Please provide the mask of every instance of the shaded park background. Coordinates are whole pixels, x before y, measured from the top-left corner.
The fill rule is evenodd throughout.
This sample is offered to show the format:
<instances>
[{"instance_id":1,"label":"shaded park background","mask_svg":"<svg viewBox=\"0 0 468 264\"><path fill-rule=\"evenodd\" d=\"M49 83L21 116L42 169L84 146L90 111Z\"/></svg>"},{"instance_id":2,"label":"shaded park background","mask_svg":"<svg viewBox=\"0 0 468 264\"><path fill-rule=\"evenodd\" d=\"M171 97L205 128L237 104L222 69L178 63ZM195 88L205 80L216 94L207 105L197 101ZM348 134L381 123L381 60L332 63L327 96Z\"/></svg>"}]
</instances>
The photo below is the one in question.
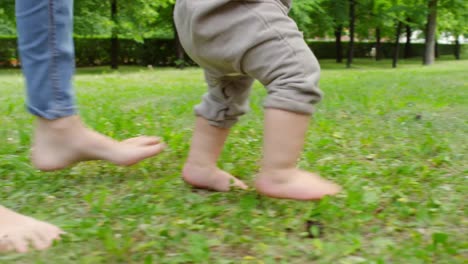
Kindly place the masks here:
<instances>
[{"instance_id":1,"label":"shaded park background","mask_svg":"<svg viewBox=\"0 0 468 264\"><path fill-rule=\"evenodd\" d=\"M433 63L435 58L444 55L452 55L455 60L468 53L467 45L463 45L467 36L468 20L468 2L463 0L415 0L411 1L393 0L295 0L290 14L296 21L313 51L319 59L335 58L338 63L345 63L350 68L354 57L371 57L377 60L391 58L393 67L397 67L398 59L420 57L424 64L429 65ZM172 16L175 0L132 0L128 1L114 0L105 1L75 0L75 38L77 62L78 66L87 66L110 65L113 69L123 64L130 65L174 66L181 67L194 64L185 54L176 36ZM14 10L14 0L0 0L0 66L9 67L19 65L16 38Z\"/></svg>"}]
</instances>

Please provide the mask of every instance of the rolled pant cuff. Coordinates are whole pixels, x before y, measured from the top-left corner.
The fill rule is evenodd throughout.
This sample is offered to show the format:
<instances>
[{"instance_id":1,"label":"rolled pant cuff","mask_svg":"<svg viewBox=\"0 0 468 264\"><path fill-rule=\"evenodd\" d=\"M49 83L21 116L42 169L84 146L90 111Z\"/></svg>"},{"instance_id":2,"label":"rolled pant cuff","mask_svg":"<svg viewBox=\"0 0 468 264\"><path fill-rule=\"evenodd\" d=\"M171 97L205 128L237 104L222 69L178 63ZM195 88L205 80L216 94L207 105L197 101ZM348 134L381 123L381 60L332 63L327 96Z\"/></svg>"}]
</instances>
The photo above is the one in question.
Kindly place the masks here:
<instances>
[{"instance_id":1,"label":"rolled pant cuff","mask_svg":"<svg viewBox=\"0 0 468 264\"><path fill-rule=\"evenodd\" d=\"M221 128L229 129L235 125L238 121L239 120L227 120L219 121L209 120L204 117L201 116L201 117L206 119L210 125Z\"/></svg>"},{"instance_id":2,"label":"rolled pant cuff","mask_svg":"<svg viewBox=\"0 0 468 264\"><path fill-rule=\"evenodd\" d=\"M312 115L314 113L315 109L314 105L310 103L305 103L290 99L276 96L271 96L271 95L266 98L266 99L264 103L264 107L267 108L271 108L283 110L296 113L308 115Z\"/></svg>"},{"instance_id":3,"label":"rolled pant cuff","mask_svg":"<svg viewBox=\"0 0 468 264\"><path fill-rule=\"evenodd\" d=\"M39 117L50 120L54 120L57 119L74 115L76 115L78 111L76 107L72 107L59 109L49 110L42 111L32 106L28 105L27 106L27 110L32 114Z\"/></svg>"},{"instance_id":4,"label":"rolled pant cuff","mask_svg":"<svg viewBox=\"0 0 468 264\"><path fill-rule=\"evenodd\" d=\"M205 102L200 103L202 104L196 106L195 109L195 115L203 118L208 121L209 124L216 127L224 128L228 129L235 125L238 121L238 118L234 119L230 119L225 117L223 112L225 110L217 111L215 109L211 109L210 106L206 105Z\"/></svg>"}]
</instances>

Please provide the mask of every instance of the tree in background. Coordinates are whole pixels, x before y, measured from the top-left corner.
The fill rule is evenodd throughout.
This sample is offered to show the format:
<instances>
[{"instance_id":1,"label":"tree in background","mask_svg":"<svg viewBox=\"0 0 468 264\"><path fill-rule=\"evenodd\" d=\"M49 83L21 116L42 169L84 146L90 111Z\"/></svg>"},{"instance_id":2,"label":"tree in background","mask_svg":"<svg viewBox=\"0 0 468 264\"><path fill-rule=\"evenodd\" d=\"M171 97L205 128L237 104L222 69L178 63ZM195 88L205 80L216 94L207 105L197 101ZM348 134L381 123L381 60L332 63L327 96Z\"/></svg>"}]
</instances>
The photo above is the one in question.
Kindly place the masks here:
<instances>
[{"instance_id":1,"label":"tree in background","mask_svg":"<svg viewBox=\"0 0 468 264\"><path fill-rule=\"evenodd\" d=\"M322 6L326 0L295 0L290 12L290 16L295 20L300 30L303 32L306 39L311 38L318 36L324 36L330 27L331 25L328 19L328 15L326 10Z\"/></svg>"},{"instance_id":2,"label":"tree in background","mask_svg":"<svg viewBox=\"0 0 468 264\"><path fill-rule=\"evenodd\" d=\"M441 5L439 15L440 18L438 22L439 26L440 32L445 32L451 35L455 40L454 55L457 60L461 59L460 58L461 47L459 39L462 34L468 32L468 1L460 0L447 0L441 2Z\"/></svg>"},{"instance_id":3,"label":"tree in background","mask_svg":"<svg viewBox=\"0 0 468 264\"><path fill-rule=\"evenodd\" d=\"M388 10L391 6L390 1L386 0L368 0L363 2L363 11L361 15L364 23L360 23L358 29L359 34L370 39L373 38L369 35L372 31L374 33L375 43L375 60L381 60L383 56L382 49L382 37L387 35L391 27L388 22L390 20L388 16Z\"/></svg>"},{"instance_id":4,"label":"tree in background","mask_svg":"<svg viewBox=\"0 0 468 264\"><path fill-rule=\"evenodd\" d=\"M404 58L407 59L412 57L411 39L412 35L411 19L409 16L407 19L407 23L405 27L406 40L404 52Z\"/></svg>"},{"instance_id":5,"label":"tree in background","mask_svg":"<svg viewBox=\"0 0 468 264\"><path fill-rule=\"evenodd\" d=\"M114 25L112 29L111 38L111 68L114 69L118 69L119 44L118 35L119 30L118 25L118 5L117 0L110 0L111 2L111 21L112 21Z\"/></svg>"},{"instance_id":6,"label":"tree in background","mask_svg":"<svg viewBox=\"0 0 468 264\"><path fill-rule=\"evenodd\" d=\"M128 0L117 5L117 0L111 0L111 2L115 2L115 8L112 4L111 8L112 10L120 8L119 15L112 13L112 21L114 25L112 33L113 38L117 38L121 31L126 38L130 38L142 43L145 37L149 37L151 33L155 33L155 29L151 30L157 22L161 21L161 10L171 10L171 6L174 4L175 0ZM172 16L162 20L171 25L172 20ZM112 61L118 62L118 54L112 54ZM113 51L118 50L118 43L116 49L113 44ZM116 67L113 63L112 68Z\"/></svg>"},{"instance_id":7,"label":"tree in background","mask_svg":"<svg viewBox=\"0 0 468 264\"><path fill-rule=\"evenodd\" d=\"M348 23L348 0L295 0L290 14L297 23L301 31L303 31L305 38L326 37L333 35L335 39L336 61L341 64L343 57L343 51L341 39L344 34L345 27Z\"/></svg>"},{"instance_id":8,"label":"tree in background","mask_svg":"<svg viewBox=\"0 0 468 264\"><path fill-rule=\"evenodd\" d=\"M401 31L403 26L403 22L400 20L399 20L395 23L397 24L396 29L395 43L394 48L392 64L392 67L395 68L397 67L398 57L399 59L400 41Z\"/></svg>"},{"instance_id":9,"label":"tree in background","mask_svg":"<svg viewBox=\"0 0 468 264\"><path fill-rule=\"evenodd\" d=\"M181 43L173 17L174 10L175 8L175 4L172 4L167 7L161 10L160 15L161 13L161 19L158 21L160 22L158 26L163 27L168 25L164 25L166 21L170 21L171 26L170 30L173 35L174 42L176 53L176 59L175 63L177 68L181 69L185 68L186 64L187 64L186 59L186 54L184 49Z\"/></svg>"},{"instance_id":10,"label":"tree in background","mask_svg":"<svg viewBox=\"0 0 468 264\"><path fill-rule=\"evenodd\" d=\"M342 37L345 25L347 25L349 20L349 2L346 0L327 0L323 2L325 12L325 16L328 16L328 20L330 21L331 26L331 30L335 39L336 61L338 63L342 63L343 59Z\"/></svg>"},{"instance_id":11,"label":"tree in background","mask_svg":"<svg viewBox=\"0 0 468 264\"><path fill-rule=\"evenodd\" d=\"M415 0L411 1L405 1L399 4L403 6L405 21L404 21L406 40L404 54L404 58L409 58L413 56L413 52L411 48L411 40L413 33L419 30L423 31L425 23L426 17L424 12L421 12L421 10L425 10L426 6L426 0Z\"/></svg>"},{"instance_id":12,"label":"tree in background","mask_svg":"<svg viewBox=\"0 0 468 264\"><path fill-rule=\"evenodd\" d=\"M404 26L410 27L411 23L407 20L411 20L412 14L413 9L415 6L414 2L409 4L402 0L391 0L391 7L387 11L387 17L393 21L394 21L395 32L394 39L394 45L392 57L392 67L395 68L397 67L398 60L400 56L400 40L402 32ZM408 42L408 38L410 39L411 36L407 36L407 44Z\"/></svg>"},{"instance_id":13,"label":"tree in background","mask_svg":"<svg viewBox=\"0 0 468 264\"><path fill-rule=\"evenodd\" d=\"M132 39L138 42L143 42L144 38L155 37L162 34L158 27L165 23L163 33L166 37L173 38L173 33L167 33L167 24L171 29L172 16L161 16L166 10L170 10L175 1L173 0L128 0L124 2L116 0L104 1L82 0L75 0L75 34L83 36L109 36L111 40L110 49L111 67L114 69L118 68L119 54L119 38Z\"/></svg>"},{"instance_id":14,"label":"tree in background","mask_svg":"<svg viewBox=\"0 0 468 264\"><path fill-rule=\"evenodd\" d=\"M425 51L423 61L423 65L430 65L434 63L435 59L435 52L436 36L437 16L438 0L428 0L428 12L426 28L425 33Z\"/></svg>"},{"instance_id":15,"label":"tree in background","mask_svg":"<svg viewBox=\"0 0 468 264\"><path fill-rule=\"evenodd\" d=\"M349 35L351 39L347 55L347 65L352 64L354 38L375 42L377 60L383 57L382 46L382 41L395 40L395 49L392 55L397 64L399 44L396 40L406 32L405 58L411 57L411 35L416 31L425 32L427 46L424 61L428 55L434 55L435 41L437 35L436 24L443 36L449 34L454 37L455 46L454 53L456 58L460 58L460 44L457 37L468 32L468 0L414 0L408 1L394 0L295 0L290 15L294 18L308 42L317 37L335 38L336 62L343 62L343 36ZM122 39L129 39L142 43L145 39L152 38L173 39L176 47L176 64L182 67L185 63L185 53L180 45L172 19L174 0L131 0L123 1L113 0L105 1L83 0L75 0L75 35L82 37L102 38L109 41L109 55L106 59L110 58L114 67L122 60L118 47ZM12 36L16 33L15 27L14 0L0 0L0 35ZM4 55L11 52L3 52L2 59L11 55ZM438 20L434 14L439 15ZM91 55L88 60L93 60Z\"/></svg>"},{"instance_id":16,"label":"tree in background","mask_svg":"<svg viewBox=\"0 0 468 264\"><path fill-rule=\"evenodd\" d=\"M349 22L350 40L348 45L347 58L347 67L350 68L351 66L354 54L354 45L355 33L356 13L356 8L357 0L349 0Z\"/></svg>"},{"instance_id":17,"label":"tree in background","mask_svg":"<svg viewBox=\"0 0 468 264\"><path fill-rule=\"evenodd\" d=\"M0 35L14 35L16 34L15 21L15 4L14 0L1 0L0 13Z\"/></svg>"}]
</instances>

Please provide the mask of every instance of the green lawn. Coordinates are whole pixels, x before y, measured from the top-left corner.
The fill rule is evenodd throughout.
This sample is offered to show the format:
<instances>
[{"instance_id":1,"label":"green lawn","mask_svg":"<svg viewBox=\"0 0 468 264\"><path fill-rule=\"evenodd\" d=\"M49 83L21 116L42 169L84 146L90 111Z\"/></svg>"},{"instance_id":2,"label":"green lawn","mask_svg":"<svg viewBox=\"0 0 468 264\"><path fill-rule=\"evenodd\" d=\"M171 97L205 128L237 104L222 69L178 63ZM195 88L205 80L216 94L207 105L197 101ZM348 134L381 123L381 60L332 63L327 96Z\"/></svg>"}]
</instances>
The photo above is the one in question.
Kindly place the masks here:
<instances>
[{"instance_id":1,"label":"green lawn","mask_svg":"<svg viewBox=\"0 0 468 264\"><path fill-rule=\"evenodd\" d=\"M343 185L344 191L338 196L317 202L295 202L259 197L254 190L217 193L193 190L180 180L180 171L188 151L194 118L192 109L205 91L202 71L196 68L183 70L166 69L124 68L117 72L111 72L105 68L81 69L75 80L81 114L88 125L105 134L120 139L140 134L160 135L171 147L163 154L131 168L121 168L102 162L89 162L58 173L43 173L31 168L28 155L33 118L24 110L23 83L20 72L12 70L0 70L0 203L23 213L57 224L68 232L67 236L49 251L32 253L25 256L12 254L0 256L0 263L286 263L350 264L355 263L395 264L430 263L468 263L467 227L468 161L468 61L440 61L433 67L422 67L419 60L403 62L396 71L389 67L390 62L375 63L359 59L352 71L328 61L324 62L321 86L326 95L314 118L300 167L315 171ZM233 130L219 165L251 184L258 169L262 138L262 99L266 93L257 83L251 100L252 110Z\"/></svg>"}]
</instances>

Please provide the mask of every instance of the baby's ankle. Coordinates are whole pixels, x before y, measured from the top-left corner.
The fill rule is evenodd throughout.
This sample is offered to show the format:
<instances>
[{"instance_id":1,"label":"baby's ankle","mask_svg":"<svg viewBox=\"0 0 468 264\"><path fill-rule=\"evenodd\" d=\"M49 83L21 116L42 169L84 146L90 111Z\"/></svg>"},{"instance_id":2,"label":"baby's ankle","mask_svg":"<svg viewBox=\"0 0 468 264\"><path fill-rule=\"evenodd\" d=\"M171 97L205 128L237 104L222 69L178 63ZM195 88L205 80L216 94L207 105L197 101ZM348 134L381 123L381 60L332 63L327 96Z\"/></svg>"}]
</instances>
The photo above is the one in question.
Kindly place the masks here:
<instances>
[{"instance_id":1,"label":"baby's ankle","mask_svg":"<svg viewBox=\"0 0 468 264\"><path fill-rule=\"evenodd\" d=\"M261 172L273 172L275 173L286 172L294 170L298 170L298 169L295 163L290 164L288 163L272 163L274 164L263 163L261 166Z\"/></svg>"},{"instance_id":2,"label":"baby's ankle","mask_svg":"<svg viewBox=\"0 0 468 264\"><path fill-rule=\"evenodd\" d=\"M260 171L258 175L257 179L264 180L266 180L279 183L286 182L291 180L291 176L293 176L298 170L295 166L285 167L281 167L275 166L277 167L263 167Z\"/></svg>"},{"instance_id":3,"label":"baby's ankle","mask_svg":"<svg viewBox=\"0 0 468 264\"><path fill-rule=\"evenodd\" d=\"M206 168L204 169L211 168L217 168L217 163L215 162L199 160L195 160L189 159L185 162L184 167L185 168Z\"/></svg>"}]
</instances>

